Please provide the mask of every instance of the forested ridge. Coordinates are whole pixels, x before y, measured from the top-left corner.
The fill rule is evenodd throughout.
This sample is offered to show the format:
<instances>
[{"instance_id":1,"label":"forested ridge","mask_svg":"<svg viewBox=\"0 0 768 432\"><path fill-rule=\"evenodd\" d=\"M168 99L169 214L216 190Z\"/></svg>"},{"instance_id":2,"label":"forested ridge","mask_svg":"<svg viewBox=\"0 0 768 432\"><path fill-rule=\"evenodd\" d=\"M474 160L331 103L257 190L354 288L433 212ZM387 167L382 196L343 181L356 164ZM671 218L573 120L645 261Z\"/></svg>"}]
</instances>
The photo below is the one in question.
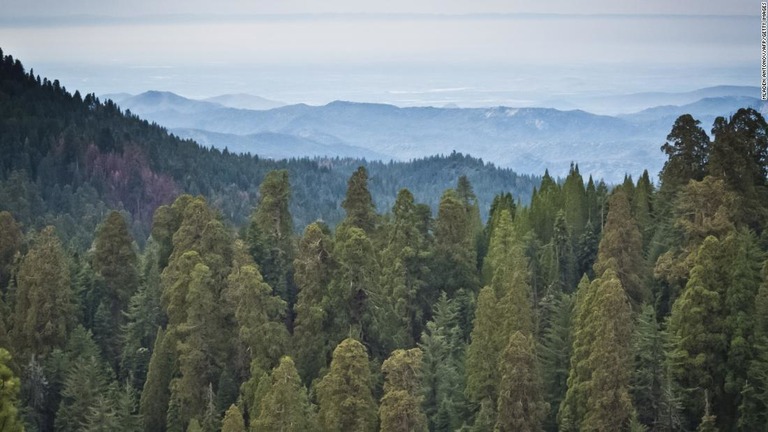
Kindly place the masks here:
<instances>
[{"instance_id":1,"label":"forested ridge","mask_svg":"<svg viewBox=\"0 0 768 432\"><path fill-rule=\"evenodd\" d=\"M92 97L67 94L56 82L40 81L7 55L0 66L0 148L3 154L0 223L0 430L5 431L579 431L759 431L768 428L768 126L760 113L748 108L715 120L710 137L691 115L678 117L661 149L668 159L655 185L647 172L614 187L582 177L576 164L562 182L545 173L529 200L494 184L478 184L458 171L452 185L435 196L436 212L408 189L392 190L384 209L373 202L373 174L391 169L403 177L406 165L384 164L350 167L351 161L333 161L346 167L338 224L294 217L298 195L308 219L323 193L310 188L324 183L330 169L317 161L274 162L198 148ZM262 169L256 192L221 179L241 175L246 186L257 179L254 169ZM451 155L443 160L466 167L467 156ZM193 173L215 170L210 179L198 180ZM214 166L192 169L201 160ZM311 180L296 183L297 174Z\"/></svg>"},{"instance_id":2,"label":"forested ridge","mask_svg":"<svg viewBox=\"0 0 768 432\"><path fill-rule=\"evenodd\" d=\"M180 193L205 196L210 204L220 210L225 219L236 226L244 225L258 197L258 188L267 172L277 169L288 169L293 193L290 209L296 226L300 229L319 218L334 226L345 216L338 204L343 200L347 178L360 165L366 165L371 173L370 186L375 203L381 208L390 208L399 189L406 186L422 201L436 210L440 194L464 174L478 186L483 186L481 212L486 217L494 194L504 190L513 191L518 199L529 202L533 187L539 183L540 177L519 174L472 157L455 153L407 162L379 162L338 158L273 160L211 148L201 148L196 143L169 135L165 129L122 110L110 100L101 101L93 94L68 93L57 80L42 79L31 70L26 71L20 61L0 51L0 210L10 210L25 227L38 229L53 224L68 248L83 250L89 248L96 227L110 209L117 209L126 216L132 233L142 247L149 234L152 214L159 205L169 203Z\"/></svg>"}]
</instances>

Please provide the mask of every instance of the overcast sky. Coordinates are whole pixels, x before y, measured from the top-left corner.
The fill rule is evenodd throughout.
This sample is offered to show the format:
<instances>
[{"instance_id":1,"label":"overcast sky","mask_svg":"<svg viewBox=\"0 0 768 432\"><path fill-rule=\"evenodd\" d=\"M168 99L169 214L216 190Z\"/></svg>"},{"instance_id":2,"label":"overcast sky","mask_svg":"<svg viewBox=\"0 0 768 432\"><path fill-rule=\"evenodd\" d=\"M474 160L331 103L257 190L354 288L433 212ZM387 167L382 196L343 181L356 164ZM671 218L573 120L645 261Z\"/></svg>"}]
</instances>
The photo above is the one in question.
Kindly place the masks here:
<instances>
[{"instance_id":1,"label":"overcast sky","mask_svg":"<svg viewBox=\"0 0 768 432\"><path fill-rule=\"evenodd\" d=\"M133 0L129 1L79 0L3 0L0 21L0 47L40 73L59 80L70 89L99 93L138 92L153 89L174 91L194 98L232 92L246 92L291 102L323 103L335 99L365 100L407 104L454 102L470 105L540 101L576 93L628 93L642 91L684 91L717 84L757 85L759 81L760 40L759 2L750 0L613 1L413 0L368 2L360 0L274 1Z\"/></svg>"}]
</instances>

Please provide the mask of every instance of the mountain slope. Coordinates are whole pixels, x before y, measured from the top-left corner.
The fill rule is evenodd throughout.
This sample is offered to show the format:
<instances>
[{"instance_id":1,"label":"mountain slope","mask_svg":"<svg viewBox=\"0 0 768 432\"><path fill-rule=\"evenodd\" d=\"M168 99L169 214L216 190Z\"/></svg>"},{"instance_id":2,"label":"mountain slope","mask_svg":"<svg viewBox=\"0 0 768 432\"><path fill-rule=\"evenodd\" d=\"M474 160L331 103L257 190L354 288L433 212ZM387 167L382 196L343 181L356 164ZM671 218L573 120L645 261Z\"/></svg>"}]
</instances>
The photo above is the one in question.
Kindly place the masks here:
<instances>
[{"instance_id":1,"label":"mountain slope","mask_svg":"<svg viewBox=\"0 0 768 432\"><path fill-rule=\"evenodd\" d=\"M399 188L408 186L416 198L433 206L444 189L455 185L456 174L467 175L476 188L482 214L486 216L494 194L506 190L524 202L529 202L532 190L540 181L539 177L519 174L472 157L456 154L413 162L377 164L350 158L273 160L204 147L169 134L164 128L123 112L110 100L102 102L92 94L69 93L57 82L28 74L21 63L0 51L0 199L0 211L7 210L28 230L53 224L69 248L84 250L91 246L93 233L109 209L119 209L127 215L135 238L141 243L147 239L155 207L169 202L180 193L203 195L222 212L223 216L236 224L244 224L257 201L259 186L268 171L279 169L288 169L292 192L290 209L297 231L318 218L333 226L344 216L341 207L350 173L360 165L371 165L370 191L379 211L386 213ZM197 109L205 110L215 105L208 102L189 103L171 94L157 93L144 96L159 102L168 112L182 106L193 115ZM265 135L260 136L287 145L296 145L296 136ZM301 142L321 146L335 141L332 136L322 136L322 140ZM309 109L305 106L294 106L287 110L294 112ZM420 181L425 176L433 182Z\"/></svg>"}]
</instances>

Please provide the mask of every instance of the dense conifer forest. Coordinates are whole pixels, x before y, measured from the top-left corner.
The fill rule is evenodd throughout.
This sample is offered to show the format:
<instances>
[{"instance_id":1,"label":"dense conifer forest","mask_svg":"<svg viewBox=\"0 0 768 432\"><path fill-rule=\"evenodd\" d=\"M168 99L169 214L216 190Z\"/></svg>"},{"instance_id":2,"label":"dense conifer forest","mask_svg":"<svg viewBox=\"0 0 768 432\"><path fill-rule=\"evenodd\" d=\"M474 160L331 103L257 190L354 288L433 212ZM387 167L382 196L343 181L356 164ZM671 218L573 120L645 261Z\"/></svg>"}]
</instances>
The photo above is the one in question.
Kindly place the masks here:
<instances>
[{"instance_id":1,"label":"dense conifer forest","mask_svg":"<svg viewBox=\"0 0 768 432\"><path fill-rule=\"evenodd\" d=\"M273 161L195 146L90 95L68 94L57 81L42 80L11 57L0 55L0 373L0 431L167 431L762 431L768 426L768 126L760 113L748 108L714 121L710 135L689 114L677 118L660 150L669 157L655 184L648 172L613 187L583 176L575 164L566 179L517 175L460 154L406 163L358 163L348 160Z\"/></svg>"}]
</instances>

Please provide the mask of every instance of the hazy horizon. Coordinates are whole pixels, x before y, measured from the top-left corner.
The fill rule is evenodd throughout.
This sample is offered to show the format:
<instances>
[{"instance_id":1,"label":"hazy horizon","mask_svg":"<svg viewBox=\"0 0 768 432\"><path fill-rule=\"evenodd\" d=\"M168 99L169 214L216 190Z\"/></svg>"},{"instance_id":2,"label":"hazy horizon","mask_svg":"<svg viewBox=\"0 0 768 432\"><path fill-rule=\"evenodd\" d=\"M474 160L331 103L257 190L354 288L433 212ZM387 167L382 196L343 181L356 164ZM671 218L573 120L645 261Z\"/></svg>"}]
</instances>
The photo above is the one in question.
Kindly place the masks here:
<instances>
[{"instance_id":1,"label":"hazy horizon","mask_svg":"<svg viewBox=\"0 0 768 432\"><path fill-rule=\"evenodd\" d=\"M400 106L430 105L489 106L567 105L581 98L649 92L682 92L718 85L759 86L759 3L738 1L726 6L714 1L685 1L670 5L660 1L630 2L619 5L603 1L586 1L577 6L561 0L541 5L532 1L510 2L424 1L415 5L400 0L387 5L364 5L344 0L335 0L318 4L298 1L213 4L203 1L136 2L129 6L82 0L61 3L45 0L33 7L23 0L9 0L0 23L0 46L38 74L60 80L69 90L100 94L162 90L197 99L232 93L247 93L287 103L323 104L335 100L389 103Z\"/></svg>"}]
</instances>

